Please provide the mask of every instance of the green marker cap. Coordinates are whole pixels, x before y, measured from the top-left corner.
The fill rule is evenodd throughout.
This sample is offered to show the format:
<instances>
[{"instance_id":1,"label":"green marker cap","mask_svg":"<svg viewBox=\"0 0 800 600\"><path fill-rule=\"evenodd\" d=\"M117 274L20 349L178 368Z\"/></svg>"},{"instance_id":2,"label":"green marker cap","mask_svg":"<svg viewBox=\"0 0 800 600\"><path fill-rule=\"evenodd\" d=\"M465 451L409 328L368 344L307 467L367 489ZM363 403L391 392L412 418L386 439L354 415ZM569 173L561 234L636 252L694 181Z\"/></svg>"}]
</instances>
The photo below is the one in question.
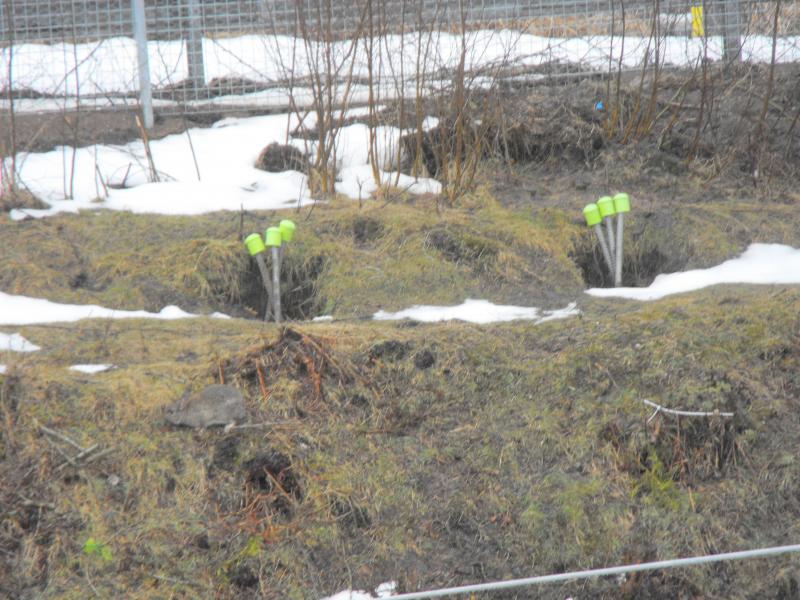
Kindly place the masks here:
<instances>
[{"instance_id":1,"label":"green marker cap","mask_svg":"<svg viewBox=\"0 0 800 600\"><path fill-rule=\"evenodd\" d=\"M613 198L615 211L618 213L630 212L630 201L628 193L617 193Z\"/></svg>"},{"instance_id":2,"label":"green marker cap","mask_svg":"<svg viewBox=\"0 0 800 600\"><path fill-rule=\"evenodd\" d=\"M606 218L604 217L612 216L616 213L614 205L614 201L612 197L608 196L603 196L597 201L597 205L599 209L601 217Z\"/></svg>"},{"instance_id":3,"label":"green marker cap","mask_svg":"<svg viewBox=\"0 0 800 600\"><path fill-rule=\"evenodd\" d=\"M265 234L266 246L271 247L280 247L282 243L281 231L279 227L271 227L266 230Z\"/></svg>"},{"instance_id":4,"label":"green marker cap","mask_svg":"<svg viewBox=\"0 0 800 600\"><path fill-rule=\"evenodd\" d=\"M590 203L582 210L588 226L593 226L599 224L602 220L598 206L594 203Z\"/></svg>"},{"instance_id":5,"label":"green marker cap","mask_svg":"<svg viewBox=\"0 0 800 600\"><path fill-rule=\"evenodd\" d=\"M282 239L285 242L291 242L293 238L295 232L296 226L294 222L287 219L285 219L279 222L279 229L281 233Z\"/></svg>"},{"instance_id":6,"label":"green marker cap","mask_svg":"<svg viewBox=\"0 0 800 600\"><path fill-rule=\"evenodd\" d=\"M258 233L255 233L248 235L244 242L251 256L255 256L260 253L265 251L266 249L265 245L261 237Z\"/></svg>"}]
</instances>

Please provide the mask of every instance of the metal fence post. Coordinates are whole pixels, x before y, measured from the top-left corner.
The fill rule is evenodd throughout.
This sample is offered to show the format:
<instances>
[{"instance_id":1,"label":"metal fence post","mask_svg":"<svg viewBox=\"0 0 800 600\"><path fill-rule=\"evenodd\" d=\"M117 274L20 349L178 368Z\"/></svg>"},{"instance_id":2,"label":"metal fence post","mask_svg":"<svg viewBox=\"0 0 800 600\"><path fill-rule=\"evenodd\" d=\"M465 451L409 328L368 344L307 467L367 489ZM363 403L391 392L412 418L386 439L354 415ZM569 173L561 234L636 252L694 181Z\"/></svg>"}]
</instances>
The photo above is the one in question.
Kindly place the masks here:
<instances>
[{"instance_id":1,"label":"metal fence post","mask_svg":"<svg viewBox=\"0 0 800 600\"><path fill-rule=\"evenodd\" d=\"M188 14L187 49L188 75L190 84L196 96L199 91L205 86L205 78L203 48L203 26L200 0L188 0Z\"/></svg>"},{"instance_id":2,"label":"metal fence post","mask_svg":"<svg viewBox=\"0 0 800 600\"><path fill-rule=\"evenodd\" d=\"M736 60L741 58L741 41L743 18L741 0L722 0L719 4L721 14L720 17L720 27L723 40L723 56L725 60L730 61Z\"/></svg>"},{"instance_id":3,"label":"metal fence post","mask_svg":"<svg viewBox=\"0 0 800 600\"><path fill-rule=\"evenodd\" d=\"M154 122L148 52L146 18L144 0L131 0L131 5L134 37L137 48L137 57L139 81L139 100L143 115L144 128L152 128Z\"/></svg>"}]
</instances>

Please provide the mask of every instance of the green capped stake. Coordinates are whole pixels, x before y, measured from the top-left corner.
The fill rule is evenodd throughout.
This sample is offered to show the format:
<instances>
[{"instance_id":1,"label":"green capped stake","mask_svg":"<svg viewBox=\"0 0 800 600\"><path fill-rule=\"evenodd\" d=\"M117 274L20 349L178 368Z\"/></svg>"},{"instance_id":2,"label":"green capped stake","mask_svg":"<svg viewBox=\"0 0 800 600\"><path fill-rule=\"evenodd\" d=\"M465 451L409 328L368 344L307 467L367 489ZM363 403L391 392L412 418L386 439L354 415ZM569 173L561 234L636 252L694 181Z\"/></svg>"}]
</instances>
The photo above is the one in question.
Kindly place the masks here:
<instances>
[{"instance_id":1,"label":"green capped stake","mask_svg":"<svg viewBox=\"0 0 800 600\"><path fill-rule=\"evenodd\" d=\"M280 220L279 228L283 242L291 242L294 236L296 226L294 222L288 219Z\"/></svg>"},{"instance_id":2,"label":"green capped stake","mask_svg":"<svg viewBox=\"0 0 800 600\"><path fill-rule=\"evenodd\" d=\"M610 275L613 279L615 271L614 262L616 250L616 243L613 225L613 218L616 212L614 206L613 198L609 196L604 196L596 201L602 218L606 225L607 231L610 256L612 260L610 264Z\"/></svg>"},{"instance_id":3,"label":"green capped stake","mask_svg":"<svg viewBox=\"0 0 800 600\"><path fill-rule=\"evenodd\" d=\"M628 193L618 193L613 198L614 206L617 217L616 250L615 269L614 282L615 280L615 287L621 286L623 262L623 248L624 226L624 213L630 212L630 201Z\"/></svg>"},{"instance_id":4,"label":"green capped stake","mask_svg":"<svg viewBox=\"0 0 800 600\"><path fill-rule=\"evenodd\" d=\"M296 227L295 223L287 218L280 221L278 228L280 229L282 244L279 250L279 267L282 273L283 267L284 256L288 243L292 241L295 233ZM286 278L288 289L293 289L294 287L290 271L286 271Z\"/></svg>"},{"instance_id":5,"label":"green capped stake","mask_svg":"<svg viewBox=\"0 0 800 600\"><path fill-rule=\"evenodd\" d=\"M268 296L268 302L264 316L265 321L269 320L270 308L272 302L273 292L269 275L264 258L264 254L266 247L261 237L258 233L253 233L246 237L244 242L250 255L255 259L259 269L263 284Z\"/></svg>"},{"instance_id":6,"label":"green capped stake","mask_svg":"<svg viewBox=\"0 0 800 600\"><path fill-rule=\"evenodd\" d=\"M272 263L272 281L273 295L272 302L274 318L276 323L281 323L280 273L280 250L282 242L281 230L277 227L271 227L266 230L266 246L271 247Z\"/></svg>"},{"instance_id":7,"label":"green capped stake","mask_svg":"<svg viewBox=\"0 0 800 600\"><path fill-rule=\"evenodd\" d=\"M284 245L292 241L295 232L296 226L294 222L287 219L285 219L280 221L278 228L279 228L281 235L282 243L279 254L281 267L282 266L284 251Z\"/></svg>"},{"instance_id":8,"label":"green capped stake","mask_svg":"<svg viewBox=\"0 0 800 600\"><path fill-rule=\"evenodd\" d=\"M594 228L597 237L600 244L603 255L610 272L613 270L610 252L601 227L602 217L598 205L594 203L590 203L582 210L588 227Z\"/></svg>"}]
</instances>

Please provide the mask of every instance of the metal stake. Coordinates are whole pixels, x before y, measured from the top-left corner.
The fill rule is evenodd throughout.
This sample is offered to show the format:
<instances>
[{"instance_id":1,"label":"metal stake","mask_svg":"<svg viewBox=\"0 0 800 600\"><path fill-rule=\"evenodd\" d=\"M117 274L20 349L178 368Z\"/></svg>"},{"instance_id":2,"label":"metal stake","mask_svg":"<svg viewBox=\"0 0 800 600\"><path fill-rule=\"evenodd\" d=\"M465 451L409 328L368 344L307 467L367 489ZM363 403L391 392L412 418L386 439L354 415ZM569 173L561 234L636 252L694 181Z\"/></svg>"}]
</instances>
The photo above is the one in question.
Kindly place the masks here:
<instances>
[{"instance_id":1,"label":"metal stake","mask_svg":"<svg viewBox=\"0 0 800 600\"><path fill-rule=\"evenodd\" d=\"M131 0L134 39L136 40L139 84L139 96L145 130L153 127L154 123L151 83L149 65L145 7L144 0Z\"/></svg>"},{"instance_id":2,"label":"metal stake","mask_svg":"<svg viewBox=\"0 0 800 600\"><path fill-rule=\"evenodd\" d=\"M255 257L262 279L262 281L267 292L268 298L268 302L265 310L264 321L269 321L270 311L274 304L274 295L273 288L270 282L270 278L263 252L255 256Z\"/></svg>"},{"instance_id":3,"label":"metal stake","mask_svg":"<svg viewBox=\"0 0 800 600\"><path fill-rule=\"evenodd\" d=\"M613 273L614 265L612 261L610 250L605 238L601 225L597 223L594 227L597 237L601 247L602 252L610 273Z\"/></svg>"},{"instance_id":4,"label":"metal stake","mask_svg":"<svg viewBox=\"0 0 800 600\"><path fill-rule=\"evenodd\" d=\"M630 200L628 194L624 193L618 193L613 198L617 221L616 255L615 266L615 274L614 279L615 283L615 287L621 286L622 282L623 260L624 220L624 213L630 212Z\"/></svg>"},{"instance_id":5,"label":"metal stake","mask_svg":"<svg viewBox=\"0 0 800 600\"><path fill-rule=\"evenodd\" d=\"M623 260L623 246L624 224L624 213L619 213L616 215L617 221L616 250L615 269L614 284L616 288L621 286Z\"/></svg>"},{"instance_id":6,"label":"metal stake","mask_svg":"<svg viewBox=\"0 0 800 600\"><path fill-rule=\"evenodd\" d=\"M274 317L276 324L281 322L280 277L280 249L276 246L272 246L272 255L273 277L272 281L273 295L273 305Z\"/></svg>"},{"instance_id":7,"label":"metal stake","mask_svg":"<svg viewBox=\"0 0 800 600\"><path fill-rule=\"evenodd\" d=\"M610 275L614 278L616 270L616 266L617 244L615 238L613 225L614 217L610 216L604 219L606 226L608 238L610 256L612 260L610 264Z\"/></svg>"}]
</instances>

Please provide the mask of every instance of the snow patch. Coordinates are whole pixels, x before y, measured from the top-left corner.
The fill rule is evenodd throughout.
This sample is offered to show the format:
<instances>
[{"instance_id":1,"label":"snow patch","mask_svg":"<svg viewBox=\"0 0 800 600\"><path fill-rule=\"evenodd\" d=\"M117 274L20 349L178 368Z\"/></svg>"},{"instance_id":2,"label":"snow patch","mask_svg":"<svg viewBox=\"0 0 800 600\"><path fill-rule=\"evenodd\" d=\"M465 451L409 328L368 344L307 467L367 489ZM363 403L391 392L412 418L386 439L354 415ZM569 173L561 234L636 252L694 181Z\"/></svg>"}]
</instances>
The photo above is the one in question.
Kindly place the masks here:
<instances>
[{"instance_id":1,"label":"snow patch","mask_svg":"<svg viewBox=\"0 0 800 600\"><path fill-rule=\"evenodd\" d=\"M69 370L89 374L93 374L103 372L109 370L115 366L111 364L77 364L69 367Z\"/></svg>"},{"instance_id":2,"label":"snow patch","mask_svg":"<svg viewBox=\"0 0 800 600\"><path fill-rule=\"evenodd\" d=\"M585 292L597 297L617 297L645 301L657 300L669 295L688 292L719 284L793 284L800 283L800 250L781 244L758 244L751 244L741 256L707 269L698 269L675 273L658 275L650 286L643 288L594 288Z\"/></svg>"},{"instance_id":3,"label":"snow patch","mask_svg":"<svg viewBox=\"0 0 800 600\"><path fill-rule=\"evenodd\" d=\"M142 310L132 311L111 309L95 305L60 304L44 299L8 294L0 291L0 324L20 325L59 322L72 322L84 319L97 318L121 319L128 318L148 318L166 320L193 318L200 316L188 313L176 306L167 306L157 313Z\"/></svg>"},{"instance_id":4,"label":"snow patch","mask_svg":"<svg viewBox=\"0 0 800 600\"><path fill-rule=\"evenodd\" d=\"M22 336L19 333L7 334L0 332L0 351L23 352L32 352L40 350L42 348L27 340Z\"/></svg>"},{"instance_id":5,"label":"snow patch","mask_svg":"<svg viewBox=\"0 0 800 600\"><path fill-rule=\"evenodd\" d=\"M524 319L534 321L538 323L556 319L561 319L580 314L575 303L571 303L561 310L544 311L535 307L524 307L509 305L497 305L485 300L467 299L463 304L454 306L443 306L417 305L401 311L392 313L384 311L379 311L372 316L376 320L390 320L409 319L424 322L435 322L453 320L460 320L479 324L483 324Z\"/></svg>"},{"instance_id":6,"label":"snow patch","mask_svg":"<svg viewBox=\"0 0 800 600\"><path fill-rule=\"evenodd\" d=\"M143 143L137 140L121 146L97 145L80 148L62 147L43 153L19 153L16 159L20 179L32 193L50 207L45 209L16 209L9 212L12 219L39 218L67 212L104 209L166 215L194 215L223 210L275 210L312 204L306 175L296 171L266 172L254 167L261 150L271 142L285 143L286 131L295 129L300 123L295 115L280 114L267 116L224 120L211 127L194 129L149 142L156 173L149 168ZM338 130L335 141L338 174L337 191L354 199L368 198L378 187L368 162L369 128L357 123ZM399 139L404 132L397 128L380 127L376 137L380 167L378 174L382 185L395 185L412 193L439 193L442 184L432 179L414 178L397 172ZM302 140L290 141L309 156L314 153L315 143ZM436 119L427 119L423 126L435 127ZM305 125L311 127L313 119L306 117ZM11 167L11 159L7 157L7 168Z\"/></svg>"},{"instance_id":7,"label":"snow patch","mask_svg":"<svg viewBox=\"0 0 800 600\"><path fill-rule=\"evenodd\" d=\"M396 593L397 581L390 581L378 585L375 589L375 595L362 591L344 590L332 596L326 597L320 600L373 600L376 598L388 598L392 596Z\"/></svg>"}]
</instances>

